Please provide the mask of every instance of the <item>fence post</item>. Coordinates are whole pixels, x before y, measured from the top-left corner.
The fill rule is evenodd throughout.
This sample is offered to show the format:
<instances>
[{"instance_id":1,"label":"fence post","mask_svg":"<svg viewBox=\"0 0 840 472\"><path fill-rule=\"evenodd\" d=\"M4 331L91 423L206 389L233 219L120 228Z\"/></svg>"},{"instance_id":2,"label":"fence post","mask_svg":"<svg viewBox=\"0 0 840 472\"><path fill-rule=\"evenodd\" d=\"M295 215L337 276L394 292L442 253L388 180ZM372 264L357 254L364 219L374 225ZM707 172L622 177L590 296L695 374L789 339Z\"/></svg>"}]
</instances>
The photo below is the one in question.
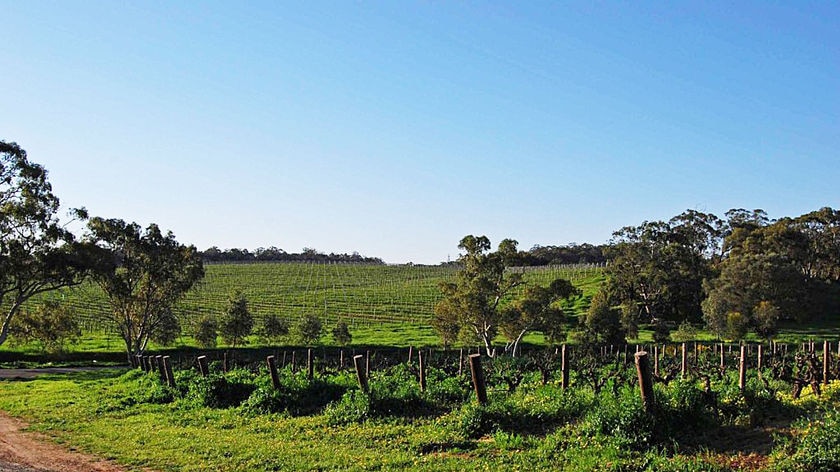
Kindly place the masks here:
<instances>
[{"instance_id":1,"label":"fence post","mask_svg":"<svg viewBox=\"0 0 840 472\"><path fill-rule=\"evenodd\" d=\"M458 374L459 378L463 373L463 349L462 347L459 351L459 359Z\"/></svg>"},{"instance_id":2,"label":"fence post","mask_svg":"<svg viewBox=\"0 0 840 472\"><path fill-rule=\"evenodd\" d=\"M408 363L410 364L412 360L413 354L413 346L410 346L408 352Z\"/></svg>"},{"instance_id":3,"label":"fence post","mask_svg":"<svg viewBox=\"0 0 840 472\"><path fill-rule=\"evenodd\" d=\"M307 350L307 377L310 381L313 379L314 375L314 366L312 349L311 348Z\"/></svg>"},{"instance_id":4,"label":"fence post","mask_svg":"<svg viewBox=\"0 0 840 472\"><path fill-rule=\"evenodd\" d=\"M648 354L646 351L642 351L635 354L635 365L636 365L640 391L640 395L646 412L651 413L655 406L655 397L653 391L653 384L651 376Z\"/></svg>"},{"instance_id":5,"label":"fence post","mask_svg":"<svg viewBox=\"0 0 840 472\"><path fill-rule=\"evenodd\" d=\"M370 375L370 351L368 350L366 351L365 362L365 375L368 376Z\"/></svg>"},{"instance_id":6,"label":"fence post","mask_svg":"<svg viewBox=\"0 0 840 472\"><path fill-rule=\"evenodd\" d=\"M367 379L366 372L362 363L364 356L362 355L357 355L353 357L354 365L357 375L359 385L363 392L367 394L369 390Z\"/></svg>"},{"instance_id":7,"label":"fence post","mask_svg":"<svg viewBox=\"0 0 840 472\"><path fill-rule=\"evenodd\" d=\"M762 344L758 344L757 349L757 369L760 371L762 369L763 353L763 346Z\"/></svg>"},{"instance_id":8,"label":"fence post","mask_svg":"<svg viewBox=\"0 0 840 472\"><path fill-rule=\"evenodd\" d=\"M202 355L197 358L200 373L201 373L203 377L207 377L209 374L209 370L208 361L206 356Z\"/></svg>"},{"instance_id":9,"label":"fence post","mask_svg":"<svg viewBox=\"0 0 840 472\"><path fill-rule=\"evenodd\" d=\"M659 361L660 359L659 346L658 344L654 344L654 376L659 377L660 374L659 369Z\"/></svg>"},{"instance_id":10,"label":"fence post","mask_svg":"<svg viewBox=\"0 0 840 472\"><path fill-rule=\"evenodd\" d=\"M164 356L162 359L167 383L171 388L175 388L176 386L174 375L171 363L170 356Z\"/></svg>"},{"instance_id":11,"label":"fence post","mask_svg":"<svg viewBox=\"0 0 840 472\"><path fill-rule=\"evenodd\" d=\"M419 376L419 380L421 392L425 392L426 390L425 364L423 355L422 350L418 350Z\"/></svg>"},{"instance_id":12,"label":"fence post","mask_svg":"<svg viewBox=\"0 0 840 472\"><path fill-rule=\"evenodd\" d=\"M823 350L823 382L826 386L829 382L830 370L830 345L828 340L825 340Z\"/></svg>"},{"instance_id":13,"label":"fence post","mask_svg":"<svg viewBox=\"0 0 840 472\"><path fill-rule=\"evenodd\" d=\"M725 359L725 351L724 347L725 347L723 343L721 343L720 346L720 368L722 372L725 368L726 366Z\"/></svg>"},{"instance_id":14,"label":"fence post","mask_svg":"<svg viewBox=\"0 0 840 472\"><path fill-rule=\"evenodd\" d=\"M470 368L475 391L479 404L483 405L487 403L487 398L485 382L481 362L481 354L471 354L469 357Z\"/></svg>"},{"instance_id":15,"label":"fence post","mask_svg":"<svg viewBox=\"0 0 840 472\"><path fill-rule=\"evenodd\" d=\"M340 361L339 370L343 370L344 368L344 351L342 348L340 351Z\"/></svg>"},{"instance_id":16,"label":"fence post","mask_svg":"<svg viewBox=\"0 0 840 472\"><path fill-rule=\"evenodd\" d=\"M739 389L743 395L745 391L746 385L746 364L747 366L746 349L747 349L745 345L741 345L740 357L739 372Z\"/></svg>"},{"instance_id":17,"label":"fence post","mask_svg":"<svg viewBox=\"0 0 840 472\"><path fill-rule=\"evenodd\" d=\"M155 361L155 366L158 373L162 382L167 382L166 374L163 363L163 355L158 355L154 357Z\"/></svg>"},{"instance_id":18,"label":"fence post","mask_svg":"<svg viewBox=\"0 0 840 472\"><path fill-rule=\"evenodd\" d=\"M276 364L276 359L274 355L266 357L266 359L270 374L273 386L276 390L280 388L280 382Z\"/></svg>"},{"instance_id":19,"label":"fence post","mask_svg":"<svg viewBox=\"0 0 840 472\"><path fill-rule=\"evenodd\" d=\"M569 387L569 367L568 348L566 344L563 344L561 348L561 386L564 391Z\"/></svg>"},{"instance_id":20,"label":"fence post","mask_svg":"<svg viewBox=\"0 0 840 472\"><path fill-rule=\"evenodd\" d=\"M686 377L687 367L687 351L686 344L684 341L681 345L681 377L684 378Z\"/></svg>"}]
</instances>

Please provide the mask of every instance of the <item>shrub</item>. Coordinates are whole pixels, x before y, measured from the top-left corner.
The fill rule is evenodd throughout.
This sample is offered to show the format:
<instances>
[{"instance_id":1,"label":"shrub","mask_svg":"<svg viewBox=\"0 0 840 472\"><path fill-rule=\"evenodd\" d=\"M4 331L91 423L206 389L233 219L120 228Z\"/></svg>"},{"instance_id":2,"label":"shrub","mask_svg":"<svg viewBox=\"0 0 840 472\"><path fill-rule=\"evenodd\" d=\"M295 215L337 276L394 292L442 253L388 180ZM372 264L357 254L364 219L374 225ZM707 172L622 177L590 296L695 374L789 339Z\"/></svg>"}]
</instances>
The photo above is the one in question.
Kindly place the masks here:
<instances>
[{"instance_id":1,"label":"shrub","mask_svg":"<svg viewBox=\"0 0 840 472\"><path fill-rule=\"evenodd\" d=\"M246 344L248 335L252 332L254 322L253 317L248 308L247 304L247 300L241 291L235 291L229 298L227 310L223 315L218 326L218 330L225 342L235 348L237 345Z\"/></svg>"},{"instance_id":2,"label":"shrub","mask_svg":"<svg viewBox=\"0 0 840 472\"><path fill-rule=\"evenodd\" d=\"M218 324L213 316L207 315L200 319L194 337L199 346L203 348L212 348L216 347L218 332Z\"/></svg>"},{"instance_id":3,"label":"shrub","mask_svg":"<svg viewBox=\"0 0 840 472\"><path fill-rule=\"evenodd\" d=\"M271 343L278 343L283 337L288 336L290 328L288 320L284 319L272 314L265 317L261 328L259 332L260 337Z\"/></svg>"},{"instance_id":4,"label":"shrub","mask_svg":"<svg viewBox=\"0 0 840 472\"><path fill-rule=\"evenodd\" d=\"M837 409L829 411L822 419L808 421L801 425L800 434L802 435L793 441L793 451L782 451L787 453L787 457L780 463L779 470L803 472L824 472L840 470L840 413Z\"/></svg>"},{"instance_id":5,"label":"shrub","mask_svg":"<svg viewBox=\"0 0 840 472\"><path fill-rule=\"evenodd\" d=\"M57 353L62 352L68 343L75 343L81 335L81 329L73 314L65 307L61 305L56 301L49 300L32 310L22 310L13 320L11 331L17 341L36 341L44 352Z\"/></svg>"},{"instance_id":6,"label":"shrub","mask_svg":"<svg viewBox=\"0 0 840 472\"><path fill-rule=\"evenodd\" d=\"M200 376L193 377L189 383L187 397L189 402L199 406L214 408L226 408L238 406L248 398L256 388L253 377L250 373L239 369L235 369L226 373L212 373L206 377Z\"/></svg>"},{"instance_id":7,"label":"shrub","mask_svg":"<svg viewBox=\"0 0 840 472\"><path fill-rule=\"evenodd\" d=\"M298 340L304 345L314 345L320 340L323 331L323 327L320 320L316 317L312 315L305 315L298 323L295 327L295 333Z\"/></svg>"}]
</instances>

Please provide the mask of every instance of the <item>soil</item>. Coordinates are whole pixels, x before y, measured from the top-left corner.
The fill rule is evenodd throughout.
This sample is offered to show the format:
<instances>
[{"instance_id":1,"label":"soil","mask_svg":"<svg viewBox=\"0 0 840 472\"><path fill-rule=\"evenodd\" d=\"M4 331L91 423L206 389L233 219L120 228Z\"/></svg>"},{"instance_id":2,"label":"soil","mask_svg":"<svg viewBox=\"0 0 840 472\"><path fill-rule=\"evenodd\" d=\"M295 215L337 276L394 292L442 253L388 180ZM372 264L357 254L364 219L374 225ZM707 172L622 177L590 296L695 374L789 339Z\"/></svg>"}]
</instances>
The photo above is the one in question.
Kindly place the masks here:
<instances>
[{"instance_id":1,"label":"soil","mask_svg":"<svg viewBox=\"0 0 840 472\"><path fill-rule=\"evenodd\" d=\"M126 472L126 469L104 460L72 450L68 450L53 442L44 435L26 431L27 424L0 412L0 471L7 472L81 471L100 472Z\"/></svg>"}]
</instances>

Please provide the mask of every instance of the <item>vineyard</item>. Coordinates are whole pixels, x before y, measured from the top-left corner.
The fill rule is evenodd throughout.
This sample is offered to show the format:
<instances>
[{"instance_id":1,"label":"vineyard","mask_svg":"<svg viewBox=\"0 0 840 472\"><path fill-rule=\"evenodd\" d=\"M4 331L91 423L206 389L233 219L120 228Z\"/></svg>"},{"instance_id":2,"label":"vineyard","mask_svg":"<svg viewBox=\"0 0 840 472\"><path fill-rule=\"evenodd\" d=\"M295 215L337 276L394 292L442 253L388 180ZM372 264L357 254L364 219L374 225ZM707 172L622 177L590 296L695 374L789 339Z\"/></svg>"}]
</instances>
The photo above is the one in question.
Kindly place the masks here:
<instances>
[{"instance_id":1,"label":"vineyard","mask_svg":"<svg viewBox=\"0 0 840 472\"><path fill-rule=\"evenodd\" d=\"M277 315L292 320L311 314L323 319L328 326L340 319L355 327L364 327L384 323L426 324L432 315L434 306L440 299L439 283L453 278L458 270L455 266L369 265L359 264L276 263L207 264L205 278L175 308L187 331L202 315L222 313L233 290L241 290L249 302L249 308L258 322L267 315ZM510 269L526 273L527 282L545 285L558 276L570 280L585 293L568 308L578 313L587 307L589 300L603 280L602 267L597 265L564 265L566 266L521 267ZM86 284L47 296L59 298L76 312L85 331L91 332L108 330L108 301L96 285ZM43 299L35 299L30 303L39 304Z\"/></svg>"}]
</instances>

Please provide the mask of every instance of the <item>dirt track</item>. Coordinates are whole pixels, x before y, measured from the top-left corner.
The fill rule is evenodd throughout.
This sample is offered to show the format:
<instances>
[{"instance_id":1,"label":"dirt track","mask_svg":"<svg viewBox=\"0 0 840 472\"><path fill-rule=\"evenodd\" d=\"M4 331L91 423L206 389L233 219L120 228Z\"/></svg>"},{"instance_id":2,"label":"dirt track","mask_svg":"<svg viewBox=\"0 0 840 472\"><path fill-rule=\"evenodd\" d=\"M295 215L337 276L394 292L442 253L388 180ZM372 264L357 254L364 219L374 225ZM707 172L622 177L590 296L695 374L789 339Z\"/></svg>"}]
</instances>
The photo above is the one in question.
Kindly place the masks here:
<instances>
[{"instance_id":1,"label":"dirt track","mask_svg":"<svg viewBox=\"0 0 840 472\"><path fill-rule=\"evenodd\" d=\"M7 472L41 472L46 471L65 472L69 471L112 472L125 472L127 469L97 458L64 448L52 442L44 436L39 434L25 431L26 423L0 412L0 471Z\"/></svg>"},{"instance_id":2,"label":"dirt track","mask_svg":"<svg viewBox=\"0 0 840 472\"><path fill-rule=\"evenodd\" d=\"M128 470L96 457L69 450L53 442L44 435L25 431L27 424L0 411L0 472L124 472ZM69 367L63 368L16 369L0 369L0 379L31 379L41 375L49 375L102 369L104 367Z\"/></svg>"}]
</instances>

